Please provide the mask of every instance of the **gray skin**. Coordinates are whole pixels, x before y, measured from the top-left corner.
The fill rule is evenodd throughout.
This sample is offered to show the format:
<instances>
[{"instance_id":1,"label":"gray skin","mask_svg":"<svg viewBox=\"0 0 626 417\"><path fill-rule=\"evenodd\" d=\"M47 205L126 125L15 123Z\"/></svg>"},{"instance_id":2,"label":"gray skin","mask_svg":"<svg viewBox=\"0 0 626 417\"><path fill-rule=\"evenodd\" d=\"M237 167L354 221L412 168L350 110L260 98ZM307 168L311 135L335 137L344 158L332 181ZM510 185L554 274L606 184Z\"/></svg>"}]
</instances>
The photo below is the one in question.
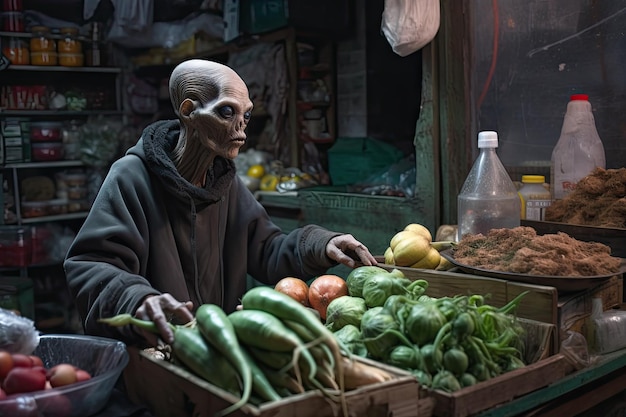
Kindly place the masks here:
<instances>
[{"instance_id":1,"label":"gray skin","mask_svg":"<svg viewBox=\"0 0 626 417\"><path fill-rule=\"evenodd\" d=\"M235 71L224 65L215 62L197 59L192 59L179 64L170 75L169 88L172 105L181 123L180 135L172 157L180 174L193 185L204 187L208 170L217 156L233 159L237 156L246 139L245 130L250 119L253 106L246 84ZM161 338L167 343L173 342L173 334L167 322L174 317L177 322L184 323L191 321L193 305L190 301L181 302L168 293L147 297L134 315L140 319L153 321L159 329ZM326 247L326 256L353 269L359 263L363 265L376 265L377 261L365 246L348 233L331 238ZM155 336L142 332L147 339L157 343Z\"/></svg>"}]
</instances>

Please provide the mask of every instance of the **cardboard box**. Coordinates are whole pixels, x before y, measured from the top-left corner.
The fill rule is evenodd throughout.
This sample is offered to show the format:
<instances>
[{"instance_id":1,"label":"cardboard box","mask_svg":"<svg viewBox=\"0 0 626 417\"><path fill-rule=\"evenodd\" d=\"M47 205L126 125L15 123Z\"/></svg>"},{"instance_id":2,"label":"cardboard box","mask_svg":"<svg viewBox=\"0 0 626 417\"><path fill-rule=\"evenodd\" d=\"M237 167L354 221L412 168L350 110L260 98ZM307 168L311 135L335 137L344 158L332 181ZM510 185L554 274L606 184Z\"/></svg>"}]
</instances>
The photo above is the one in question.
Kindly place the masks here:
<instances>
[{"instance_id":1,"label":"cardboard box","mask_svg":"<svg viewBox=\"0 0 626 417\"><path fill-rule=\"evenodd\" d=\"M210 417L237 400L233 395L195 376L183 368L161 359L156 358L146 351L129 348L130 360L123 375L129 399L138 404L146 405L156 417L187 416ZM416 379L407 372L362 358L355 359L386 370L398 378L386 382L362 387L345 393L350 417L366 416L371 417L418 417L418 401L419 389ZM247 405L228 415L233 417L246 416L271 417L327 417L342 416L340 405L323 396L319 390L291 396L279 401L269 402L257 406Z\"/></svg>"}]
</instances>

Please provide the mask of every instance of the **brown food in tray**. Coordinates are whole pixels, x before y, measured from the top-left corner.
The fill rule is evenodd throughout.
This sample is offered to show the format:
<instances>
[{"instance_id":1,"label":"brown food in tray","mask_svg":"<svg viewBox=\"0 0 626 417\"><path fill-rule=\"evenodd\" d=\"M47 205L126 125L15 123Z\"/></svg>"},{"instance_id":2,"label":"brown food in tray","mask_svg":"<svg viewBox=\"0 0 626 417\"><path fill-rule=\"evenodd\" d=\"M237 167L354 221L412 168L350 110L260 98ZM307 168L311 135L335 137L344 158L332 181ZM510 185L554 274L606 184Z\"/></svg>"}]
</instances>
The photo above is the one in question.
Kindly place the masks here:
<instances>
[{"instance_id":1,"label":"brown food in tray","mask_svg":"<svg viewBox=\"0 0 626 417\"><path fill-rule=\"evenodd\" d=\"M545 221L582 225L616 228L626 228L626 168L614 169L608 169L596 168L591 174L585 177L578 182L574 191L563 199L554 201L545 211Z\"/></svg>"},{"instance_id":2,"label":"brown food in tray","mask_svg":"<svg viewBox=\"0 0 626 417\"><path fill-rule=\"evenodd\" d=\"M620 272L621 259L610 255L611 251L610 247L601 243L579 241L562 232L554 234L537 235L534 228L521 226L513 229L493 229L487 234L466 235L456 246L454 252L454 260L461 264L488 270L519 273L528 275L581 277L607 275Z\"/></svg>"}]
</instances>

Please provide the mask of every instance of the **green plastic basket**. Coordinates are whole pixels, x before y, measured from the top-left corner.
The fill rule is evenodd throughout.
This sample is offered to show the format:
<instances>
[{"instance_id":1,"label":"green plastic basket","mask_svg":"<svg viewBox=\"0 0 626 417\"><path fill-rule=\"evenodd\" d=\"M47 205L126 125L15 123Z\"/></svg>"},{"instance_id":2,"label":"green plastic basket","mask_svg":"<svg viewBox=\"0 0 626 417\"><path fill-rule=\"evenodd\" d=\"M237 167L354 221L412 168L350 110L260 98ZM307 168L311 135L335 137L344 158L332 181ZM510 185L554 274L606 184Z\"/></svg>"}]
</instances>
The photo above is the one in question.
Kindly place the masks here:
<instances>
[{"instance_id":1,"label":"green plastic basket","mask_svg":"<svg viewBox=\"0 0 626 417\"><path fill-rule=\"evenodd\" d=\"M344 137L337 139L336 143L328 150L329 172L331 180L333 185L344 185L355 184L363 181L374 174L382 172L387 169L394 163L401 159L403 155L402 151L393 146L382 141L367 137L361 138L352 138Z\"/></svg>"}]
</instances>

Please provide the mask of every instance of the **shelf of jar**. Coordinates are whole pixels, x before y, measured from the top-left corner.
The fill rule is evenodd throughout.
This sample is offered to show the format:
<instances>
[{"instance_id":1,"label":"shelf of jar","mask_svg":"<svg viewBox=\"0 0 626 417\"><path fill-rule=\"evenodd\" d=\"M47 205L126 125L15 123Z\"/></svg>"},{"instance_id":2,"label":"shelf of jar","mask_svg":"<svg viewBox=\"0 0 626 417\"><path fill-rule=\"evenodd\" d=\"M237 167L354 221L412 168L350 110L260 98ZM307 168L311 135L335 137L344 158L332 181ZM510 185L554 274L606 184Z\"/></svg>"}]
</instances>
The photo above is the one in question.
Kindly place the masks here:
<instances>
[{"instance_id":1,"label":"shelf of jar","mask_svg":"<svg viewBox=\"0 0 626 417\"><path fill-rule=\"evenodd\" d=\"M84 165L83 161L77 160L59 160L61 161L35 162L30 162L8 163L1 168L5 169L9 169L40 168L54 168L75 167L79 167Z\"/></svg>"},{"instance_id":2,"label":"shelf of jar","mask_svg":"<svg viewBox=\"0 0 626 417\"><path fill-rule=\"evenodd\" d=\"M29 39L34 37L32 32L22 32L4 31L0 31L0 37L5 37L22 38ZM61 40L65 38L65 35L60 33L48 33L47 36L51 39L57 40ZM79 35L75 38L82 42L87 42L91 43L95 41L83 35ZM107 42L99 40L98 43L103 44Z\"/></svg>"},{"instance_id":3,"label":"shelf of jar","mask_svg":"<svg viewBox=\"0 0 626 417\"><path fill-rule=\"evenodd\" d=\"M20 219L22 224L30 224L46 222L51 222L69 220L84 219L87 215L89 211L82 211L76 212L54 215L47 215L35 217L24 218Z\"/></svg>"},{"instance_id":4,"label":"shelf of jar","mask_svg":"<svg viewBox=\"0 0 626 417\"><path fill-rule=\"evenodd\" d=\"M63 264L63 260L52 260L48 261L42 262L23 264L25 265L14 265L10 266L6 265L0 266L0 272L6 272L18 270L26 268L46 268L55 267Z\"/></svg>"},{"instance_id":5,"label":"shelf of jar","mask_svg":"<svg viewBox=\"0 0 626 417\"><path fill-rule=\"evenodd\" d=\"M75 116L75 117L96 115L117 116L121 116L125 113L120 110L87 110L79 111L57 110L10 110L0 109L0 117L5 116L44 116L48 117L52 116L67 117Z\"/></svg>"},{"instance_id":6,"label":"shelf of jar","mask_svg":"<svg viewBox=\"0 0 626 417\"><path fill-rule=\"evenodd\" d=\"M117 67L98 67L76 66L49 66L27 65L11 65L2 71L34 71L57 72L81 72L104 73L121 73L122 69Z\"/></svg>"}]
</instances>

